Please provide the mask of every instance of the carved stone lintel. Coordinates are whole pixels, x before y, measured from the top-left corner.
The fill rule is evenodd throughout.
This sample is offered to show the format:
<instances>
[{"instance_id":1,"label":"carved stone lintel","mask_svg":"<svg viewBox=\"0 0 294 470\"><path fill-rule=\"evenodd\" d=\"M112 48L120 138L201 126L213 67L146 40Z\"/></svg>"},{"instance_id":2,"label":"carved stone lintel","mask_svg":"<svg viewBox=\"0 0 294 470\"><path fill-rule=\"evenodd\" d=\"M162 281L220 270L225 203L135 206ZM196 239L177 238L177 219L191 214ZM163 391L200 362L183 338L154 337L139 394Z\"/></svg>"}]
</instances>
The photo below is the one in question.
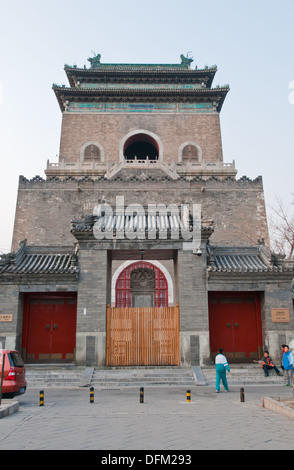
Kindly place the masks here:
<instances>
[{"instance_id":1,"label":"carved stone lintel","mask_svg":"<svg viewBox=\"0 0 294 470\"><path fill-rule=\"evenodd\" d=\"M150 292L154 292L155 288L155 274L153 270L146 268L140 268L133 270L131 273L131 292L138 292L143 293Z\"/></svg>"}]
</instances>

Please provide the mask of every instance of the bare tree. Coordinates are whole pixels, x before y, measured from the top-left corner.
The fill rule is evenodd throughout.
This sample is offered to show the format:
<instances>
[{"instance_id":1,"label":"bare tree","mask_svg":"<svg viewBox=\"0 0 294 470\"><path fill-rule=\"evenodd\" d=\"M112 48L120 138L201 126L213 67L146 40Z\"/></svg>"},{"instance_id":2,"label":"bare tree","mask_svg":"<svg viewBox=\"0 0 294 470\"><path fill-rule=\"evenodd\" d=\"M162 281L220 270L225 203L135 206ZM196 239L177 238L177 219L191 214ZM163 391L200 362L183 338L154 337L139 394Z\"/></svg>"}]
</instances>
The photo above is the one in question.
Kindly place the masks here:
<instances>
[{"instance_id":1,"label":"bare tree","mask_svg":"<svg viewBox=\"0 0 294 470\"><path fill-rule=\"evenodd\" d=\"M282 200L276 197L276 204L273 206L269 206L270 210L269 221L269 226L271 245L272 250L276 253L284 256L288 259L294 260L294 214L293 212L294 202L290 203L292 204L285 205Z\"/></svg>"}]
</instances>

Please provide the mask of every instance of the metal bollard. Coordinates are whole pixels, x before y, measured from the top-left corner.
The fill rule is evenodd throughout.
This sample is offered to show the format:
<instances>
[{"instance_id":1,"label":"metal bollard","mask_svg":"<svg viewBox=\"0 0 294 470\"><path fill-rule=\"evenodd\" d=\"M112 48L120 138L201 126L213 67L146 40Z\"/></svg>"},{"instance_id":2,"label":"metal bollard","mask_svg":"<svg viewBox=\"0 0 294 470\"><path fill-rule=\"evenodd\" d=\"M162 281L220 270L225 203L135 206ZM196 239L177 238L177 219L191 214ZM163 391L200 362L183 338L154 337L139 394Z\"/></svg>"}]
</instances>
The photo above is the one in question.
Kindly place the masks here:
<instances>
[{"instance_id":1,"label":"metal bollard","mask_svg":"<svg viewBox=\"0 0 294 470\"><path fill-rule=\"evenodd\" d=\"M94 387L90 387L90 403L94 403Z\"/></svg>"},{"instance_id":2,"label":"metal bollard","mask_svg":"<svg viewBox=\"0 0 294 470\"><path fill-rule=\"evenodd\" d=\"M189 390L188 389L186 393L187 401L187 402L191 402L191 391Z\"/></svg>"},{"instance_id":3,"label":"metal bollard","mask_svg":"<svg viewBox=\"0 0 294 470\"><path fill-rule=\"evenodd\" d=\"M44 406L44 392L43 390L39 392L39 406Z\"/></svg>"},{"instance_id":4,"label":"metal bollard","mask_svg":"<svg viewBox=\"0 0 294 470\"><path fill-rule=\"evenodd\" d=\"M144 403L144 389L142 386L140 389L140 403Z\"/></svg>"},{"instance_id":5,"label":"metal bollard","mask_svg":"<svg viewBox=\"0 0 294 470\"><path fill-rule=\"evenodd\" d=\"M244 388L240 388L240 402L245 402L245 395Z\"/></svg>"}]
</instances>

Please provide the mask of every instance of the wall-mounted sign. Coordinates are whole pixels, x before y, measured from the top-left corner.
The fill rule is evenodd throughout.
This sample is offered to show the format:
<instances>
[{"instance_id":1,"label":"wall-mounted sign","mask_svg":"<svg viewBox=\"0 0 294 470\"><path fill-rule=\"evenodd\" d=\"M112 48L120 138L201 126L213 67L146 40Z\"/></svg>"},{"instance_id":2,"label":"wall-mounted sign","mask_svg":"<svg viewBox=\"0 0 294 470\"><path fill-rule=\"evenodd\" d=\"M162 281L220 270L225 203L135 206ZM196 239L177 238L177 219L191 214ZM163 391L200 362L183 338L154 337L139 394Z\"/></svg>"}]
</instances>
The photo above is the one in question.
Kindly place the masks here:
<instances>
[{"instance_id":1,"label":"wall-mounted sign","mask_svg":"<svg viewBox=\"0 0 294 470\"><path fill-rule=\"evenodd\" d=\"M271 310L271 314L272 322L290 322L290 313L289 308L274 308L272 309Z\"/></svg>"},{"instance_id":2,"label":"wall-mounted sign","mask_svg":"<svg viewBox=\"0 0 294 470\"><path fill-rule=\"evenodd\" d=\"M13 315L11 314L0 314L0 322L12 322Z\"/></svg>"}]
</instances>

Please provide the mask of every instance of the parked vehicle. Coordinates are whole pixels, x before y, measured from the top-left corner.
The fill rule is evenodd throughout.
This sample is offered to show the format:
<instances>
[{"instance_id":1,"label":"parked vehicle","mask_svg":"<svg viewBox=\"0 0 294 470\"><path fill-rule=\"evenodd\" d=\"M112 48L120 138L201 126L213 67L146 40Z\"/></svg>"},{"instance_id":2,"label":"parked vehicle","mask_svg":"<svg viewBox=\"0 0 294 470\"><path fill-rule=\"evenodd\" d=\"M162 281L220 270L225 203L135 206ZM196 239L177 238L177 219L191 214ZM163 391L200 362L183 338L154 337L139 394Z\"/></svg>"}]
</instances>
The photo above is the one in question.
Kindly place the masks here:
<instances>
[{"instance_id":1,"label":"parked vehicle","mask_svg":"<svg viewBox=\"0 0 294 470\"><path fill-rule=\"evenodd\" d=\"M3 362L3 357L5 358L4 363L3 377L2 384L2 398L12 398L15 396L25 393L27 385L25 367L22 359L18 351L5 349L0 349L0 387L1 385Z\"/></svg>"}]
</instances>

